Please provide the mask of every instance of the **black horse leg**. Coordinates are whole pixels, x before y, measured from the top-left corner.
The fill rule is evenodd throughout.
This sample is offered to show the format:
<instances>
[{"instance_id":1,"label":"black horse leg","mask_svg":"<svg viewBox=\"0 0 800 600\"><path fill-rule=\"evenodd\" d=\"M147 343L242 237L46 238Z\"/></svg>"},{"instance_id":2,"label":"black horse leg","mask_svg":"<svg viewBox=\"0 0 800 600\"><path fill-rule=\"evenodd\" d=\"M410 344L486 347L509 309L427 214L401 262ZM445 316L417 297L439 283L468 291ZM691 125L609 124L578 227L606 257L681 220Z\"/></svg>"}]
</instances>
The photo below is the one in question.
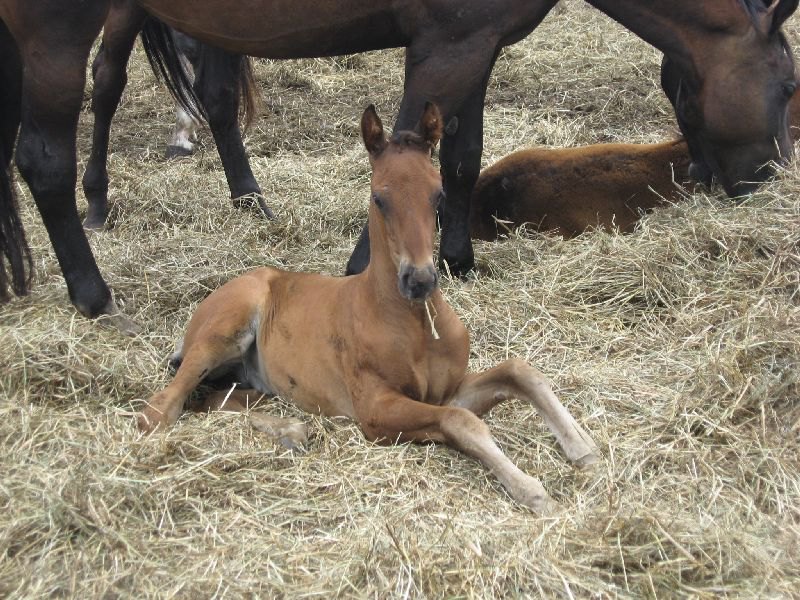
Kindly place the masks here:
<instances>
[{"instance_id":1,"label":"black horse leg","mask_svg":"<svg viewBox=\"0 0 800 600\"><path fill-rule=\"evenodd\" d=\"M108 193L109 179L107 169L107 161L111 123L127 81L127 64L135 41L145 16L142 10L133 2L115 2L104 27L102 44L93 64L94 86L92 96L92 110L94 114L94 123L91 153L82 181L84 192L88 202L88 211L83 225L88 229L101 229L105 224L108 213Z\"/></svg>"},{"instance_id":2,"label":"black horse leg","mask_svg":"<svg viewBox=\"0 0 800 600\"><path fill-rule=\"evenodd\" d=\"M483 119L483 106L490 73L499 49L499 40L474 40L469 38L456 45L446 42L446 48L421 44L407 49L405 91L394 130L412 129L419 119L426 101L433 101L438 105L444 117L445 131L440 150L440 161L446 198L441 204L439 210L441 230L440 262L453 276L465 276L474 266L474 257L469 232L469 205L471 193L479 174L482 151ZM346 275L363 271L369 263L369 239L366 225L347 264ZM451 56L459 56L454 63Z\"/></svg>"},{"instance_id":3,"label":"black horse leg","mask_svg":"<svg viewBox=\"0 0 800 600\"><path fill-rule=\"evenodd\" d=\"M18 169L30 188L58 259L72 303L86 317L107 317L113 325L128 333L135 332L135 326L125 317L120 314L100 273L78 216L75 197L77 175L76 158L76 131L85 82L85 67L92 43L101 27L106 14L103 6L88 5L86 11L69 19L50 19L40 28L38 40L30 40L21 50L24 65L21 122L16 158ZM56 45L53 41L69 39L69 45Z\"/></svg>"},{"instance_id":4,"label":"black horse leg","mask_svg":"<svg viewBox=\"0 0 800 600\"><path fill-rule=\"evenodd\" d=\"M455 276L463 276L474 267L474 255L470 237L469 222L470 198L479 175L483 144L483 111L488 76L487 72L484 82L474 90L463 104L455 117L446 122L445 134L441 142L440 160L445 196L439 207L439 214L441 233L439 262Z\"/></svg>"},{"instance_id":5,"label":"black horse leg","mask_svg":"<svg viewBox=\"0 0 800 600\"><path fill-rule=\"evenodd\" d=\"M224 169L234 203L239 206L248 206L257 205L267 218L274 218L273 212L266 205L261 191L252 172L242 140L242 134L238 122L240 82L247 59L203 44L198 60L193 65L195 69L195 78L194 89L207 114L208 120Z\"/></svg>"}]
</instances>

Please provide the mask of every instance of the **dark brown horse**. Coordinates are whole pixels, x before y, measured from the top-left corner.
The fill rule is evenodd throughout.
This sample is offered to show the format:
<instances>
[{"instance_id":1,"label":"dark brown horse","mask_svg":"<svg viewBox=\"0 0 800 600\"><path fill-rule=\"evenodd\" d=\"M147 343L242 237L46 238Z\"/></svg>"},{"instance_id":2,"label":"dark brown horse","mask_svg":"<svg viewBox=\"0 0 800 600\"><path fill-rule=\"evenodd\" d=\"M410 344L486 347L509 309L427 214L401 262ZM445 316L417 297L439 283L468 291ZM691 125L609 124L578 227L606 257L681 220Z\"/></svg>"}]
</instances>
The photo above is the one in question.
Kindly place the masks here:
<instances>
[{"instance_id":1,"label":"dark brown horse","mask_svg":"<svg viewBox=\"0 0 800 600\"><path fill-rule=\"evenodd\" d=\"M395 128L410 129L427 98L441 106L446 125L441 147L441 166L447 198L440 210L442 236L440 256L455 274L469 270L474 262L469 235L469 197L479 173L483 131L483 105L489 74L500 49L525 37L541 22L557 0L432 0L426 3L415 0L298 0L289 4L263 0L178 2L165 0L140 0L142 8L170 26L230 53L276 58L329 56L392 47L406 47L405 89ZM762 165L789 155L791 149L785 115L789 89L795 85L794 63L779 27L797 7L798 0L777 0L767 7L762 0L653 1L637 0L589 0L595 6L668 55L682 74L681 104L708 165L732 195L750 189L744 182L761 180L768 172ZM1 145L10 148L21 121L16 157L18 168L31 189L59 261L73 304L86 316L115 315L117 324L125 327L92 255L75 207L76 160L75 139L89 50L109 12L111 0L68 2L61 0L0 0L0 48L15 43L20 52L3 53L3 61L14 62L2 72L10 78L0 84L22 93L3 96L6 104L0 107ZM369 260L366 230L349 264L350 272L362 270ZM0 218L10 224L14 217L5 210Z\"/></svg>"},{"instance_id":2,"label":"dark brown horse","mask_svg":"<svg viewBox=\"0 0 800 600\"><path fill-rule=\"evenodd\" d=\"M510 359L482 373L468 373L469 339L467 331L439 290L434 254L436 207L442 196L441 179L431 162L431 152L442 133L441 115L434 105L427 106L415 131L399 131L388 140L372 106L363 113L361 130L372 168L369 220L373 256L365 272L345 278L264 268L244 274L216 290L199 305L173 358L180 365L172 382L150 399L139 417L139 426L144 432L173 425L190 393L208 376L231 374L246 387L268 395L280 394L310 413L349 417L357 422L368 439L384 443L404 441L445 443L480 461L494 474L517 502L543 513L549 510L552 504L540 481L520 471L502 452L479 416L511 396L532 404L542 416L570 460L583 467L600 459L595 443L558 400L544 376L521 359ZM223 393L206 401L212 408L245 409L247 391L242 390L227 397ZM291 437L284 420L269 427L279 436Z\"/></svg>"}]
</instances>

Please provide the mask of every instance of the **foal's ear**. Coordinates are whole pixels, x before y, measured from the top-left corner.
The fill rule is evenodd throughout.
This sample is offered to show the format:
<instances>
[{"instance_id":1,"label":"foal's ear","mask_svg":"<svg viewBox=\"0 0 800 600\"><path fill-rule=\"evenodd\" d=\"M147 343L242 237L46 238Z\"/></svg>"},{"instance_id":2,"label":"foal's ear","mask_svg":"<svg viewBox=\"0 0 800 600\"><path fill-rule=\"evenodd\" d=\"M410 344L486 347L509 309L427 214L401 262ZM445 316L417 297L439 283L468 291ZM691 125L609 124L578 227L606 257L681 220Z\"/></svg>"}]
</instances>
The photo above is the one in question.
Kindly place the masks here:
<instances>
[{"instance_id":1,"label":"foal's ear","mask_svg":"<svg viewBox=\"0 0 800 600\"><path fill-rule=\"evenodd\" d=\"M376 156L381 153L387 144L382 123L376 112L374 105L370 104L363 113L361 121L361 127L362 137L366 148L371 156Z\"/></svg>"},{"instance_id":2,"label":"foal's ear","mask_svg":"<svg viewBox=\"0 0 800 600\"><path fill-rule=\"evenodd\" d=\"M430 146L432 151L441 138L443 131L442 116L438 108L434 103L426 102L423 114L417 126L417 131Z\"/></svg>"}]
</instances>

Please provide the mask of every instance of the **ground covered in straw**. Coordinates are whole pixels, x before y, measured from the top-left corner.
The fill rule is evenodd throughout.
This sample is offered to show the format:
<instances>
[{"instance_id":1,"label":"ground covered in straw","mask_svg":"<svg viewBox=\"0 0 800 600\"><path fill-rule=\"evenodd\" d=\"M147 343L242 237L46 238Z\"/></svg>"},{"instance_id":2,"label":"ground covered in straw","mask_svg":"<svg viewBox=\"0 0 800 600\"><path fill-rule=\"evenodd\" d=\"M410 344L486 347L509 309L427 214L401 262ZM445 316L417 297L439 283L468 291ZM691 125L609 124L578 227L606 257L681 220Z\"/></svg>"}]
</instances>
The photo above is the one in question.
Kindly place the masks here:
<instances>
[{"instance_id":1,"label":"ground covered in straw","mask_svg":"<svg viewBox=\"0 0 800 600\"><path fill-rule=\"evenodd\" d=\"M172 117L170 103L136 51L130 82L112 139L113 229L91 237L96 256L121 305L145 330L131 339L75 315L41 223L22 184L21 206L37 261L33 293L0 309L0 597L142 597L333 596L378 597L639 596L794 596L800 588L799 360L800 350L800 172L796 166L745 202L731 203L717 190L688 193L685 202L657 211L631 236L590 232L574 240L525 233L505 242L476 244L478 270L469 282L443 281L444 292L472 332L472 368L485 368L513 355L528 359L551 377L562 400L597 440L606 460L591 474L573 470L532 408L512 401L487 417L499 444L524 470L538 476L564 509L563 516L541 519L515 504L481 466L444 446L375 447L349 422L305 416L280 399L264 410L309 421L311 437L308 453L293 456L252 430L243 416L184 416L168 434L141 438L131 417L146 397L169 380L165 360L193 308L215 287L244 270L264 264L340 274L367 212L368 164L358 136L358 117L371 101L390 122L402 91L402 52L390 51L340 59L259 63L257 73L265 94L264 112L246 138L255 171L280 218L268 223L231 207L218 158L206 132L200 152L189 160L166 163L161 158ZM502 53L487 100L485 165L520 147L618 141L652 142L674 135L672 116L658 86L659 55L603 16L573 0L559 7L530 38ZM91 115L83 120L79 153L85 161Z\"/></svg>"}]
</instances>

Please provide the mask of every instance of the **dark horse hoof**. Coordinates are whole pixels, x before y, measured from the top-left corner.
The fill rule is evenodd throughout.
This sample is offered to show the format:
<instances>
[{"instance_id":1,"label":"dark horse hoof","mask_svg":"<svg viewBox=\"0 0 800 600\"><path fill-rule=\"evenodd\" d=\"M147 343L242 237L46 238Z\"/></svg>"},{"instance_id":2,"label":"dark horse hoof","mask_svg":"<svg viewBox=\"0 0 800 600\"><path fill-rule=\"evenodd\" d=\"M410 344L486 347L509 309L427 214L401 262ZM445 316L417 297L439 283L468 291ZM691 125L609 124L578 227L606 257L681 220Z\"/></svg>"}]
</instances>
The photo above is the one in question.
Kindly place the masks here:
<instances>
[{"instance_id":1,"label":"dark horse hoof","mask_svg":"<svg viewBox=\"0 0 800 600\"><path fill-rule=\"evenodd\" d=\"M709 186L712 184L713 178L713 173L709 166L705 162L699 161L692 161L688 169L688 174L691 179L699 183Z\"/></svg>"},{"instance_id":2,"label":"dark horse hoof","mask_svg":"<svg viewBox=\"0 0 800 600\"><path fill-rule=\"evenodd\" d=\"M268 207L262 194L255 192L233 198L233 203L236 208L254 210L258 210L267 220L275 220L275 213Z\"/></svg>"},{"instance_id":3,"label":"dark horse hoof","mask_svg":"<svg viewBox=\"0 0 800 600\"><path fill-rule=\"evenodd\" d=\"M193 155L193 150L188 149L184 147L175 145L168 145L165 152L165 159L172 159L186 157Z\"/></svg>"},{"instance_id":4,"label":"dark horse hoof","mask_svg":"<svg viewBox=\"0 0 800 600\"><path fill-rule=\"evenodd\" d=\"M473 249L471 244L468 239L467 244L455 250L451 247L443 240L440 249L439 266L442 271L453 277L464 279L475 266Z\"/></svg>"},{"instance_id":5,"label":"dark horse hoof","mask_svg":"<svg viewBox=\"0 0 800 600\"><path fill-rule=\"evenodd\" d=\"M92 217L88 216L83 220L83 229L91 231L102 231L105 227L105 218Z\"/></svg>"}]
</instances>

